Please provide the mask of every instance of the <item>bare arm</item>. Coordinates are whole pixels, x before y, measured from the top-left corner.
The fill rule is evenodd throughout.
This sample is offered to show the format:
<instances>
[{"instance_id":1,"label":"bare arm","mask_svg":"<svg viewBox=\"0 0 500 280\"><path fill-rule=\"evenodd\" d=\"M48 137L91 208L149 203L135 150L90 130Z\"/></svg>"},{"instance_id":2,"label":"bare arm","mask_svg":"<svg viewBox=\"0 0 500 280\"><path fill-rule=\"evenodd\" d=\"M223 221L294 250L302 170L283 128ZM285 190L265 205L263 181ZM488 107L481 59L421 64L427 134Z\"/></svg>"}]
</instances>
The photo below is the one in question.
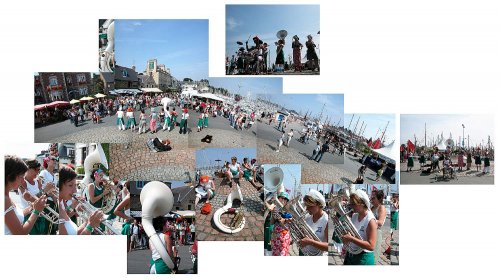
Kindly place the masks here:
<instances>
[{"instance_id":1,"label":"bare arm","mask_svg":"<svg viewBox=\"0 0 500 280\"><path fill-rule=\"evenodd\" d=\"M358 239L352 236L350 236L349 241L353 242L353 243L362 248L368 250L373 251L375 247L377 235L377 224L375 219L371 219L369 223L367 229L367 238L366 242L365 240Z\"/></svg>"},{"instance_id":2,"label":"bare arm","mask_svg":"<svg viewBox=\"0 0 500 280\"><path fill-rule=\"evenodd\" d=\"M386 210L384 206L382 204L381 206L383 207L379 207L378 210L378 220L376 220L378 228L382 227L384 225L386 218Z\"/></svg>"},{"instance_id":3,"label":"bare arm","mask_svg":"<svg viewBox=\"0 0 500 280\"><path fill-rule=\"evenodd\" d=\"M5 214L5 226L10 230L12 234L17 235L26 235L30 232L39 216L33 212L31 214L28 220L23 224L19 221L13 209ZM42 195L42 197L36 200L34 204L35 209L39 211L43 211L44 206L46 202L46 197ZM12 206L12 201L11 203L10 198L6 198L5 203L5 211Z\"/></svg>"},{"instance_id":4,"label":"bare arm","mask_svg":"<svg viewBox=\"0 0 500 280\"><path fill-rule=\"evenodd\" d=\"M93 195L95 194L95 188L94 184L90 184L89 187L89 194L90 202L93 204L100 200L104 195L104 193L101 194L97 196Z\"/></svg>"},{"instance_id":5,"label":"bare arm","mask_svg":"<svg viewBox=\"0 0 500 280\"><path fill-rule=\"evenodd\" d=\"M115 209L114 212L115 215L120 217L126 220L131 220L132 218L128 216L123 212L121 211L127 209L130 203L130 195L127 195L118 205Z\"/></svg>"}]
</instances>

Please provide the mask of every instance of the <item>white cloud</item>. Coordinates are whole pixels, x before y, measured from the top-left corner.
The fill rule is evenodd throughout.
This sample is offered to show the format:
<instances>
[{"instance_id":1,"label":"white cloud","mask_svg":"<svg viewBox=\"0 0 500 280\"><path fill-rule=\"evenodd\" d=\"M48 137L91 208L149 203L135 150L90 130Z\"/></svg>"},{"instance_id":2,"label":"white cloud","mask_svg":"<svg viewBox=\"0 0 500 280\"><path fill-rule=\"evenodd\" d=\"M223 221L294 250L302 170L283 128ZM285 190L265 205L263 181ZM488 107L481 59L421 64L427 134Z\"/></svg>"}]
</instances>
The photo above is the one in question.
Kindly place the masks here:
<instances>
[{"instance_id":1,"label":"white cloud","mask_svg":"<svg viewBox=\"0 0 500 280\"><path fill-rule=\"evenodd\" d=\"M234 30L234 29L242 24L241 22L236 21L236 19L232 17L231 17L227 19L227 26L228 30Z\"/></svg>"},{"instance_id":2,"label":"white cloud","mask_svg":"<svg viewBox=\"0 0 500 280\"><path fill-rule=\"evenodd\" d=\"M131 25L136 26L140 26L143 24L139 21L135 21L131 23L133 24Z\"/></svg>"}]
</instances>

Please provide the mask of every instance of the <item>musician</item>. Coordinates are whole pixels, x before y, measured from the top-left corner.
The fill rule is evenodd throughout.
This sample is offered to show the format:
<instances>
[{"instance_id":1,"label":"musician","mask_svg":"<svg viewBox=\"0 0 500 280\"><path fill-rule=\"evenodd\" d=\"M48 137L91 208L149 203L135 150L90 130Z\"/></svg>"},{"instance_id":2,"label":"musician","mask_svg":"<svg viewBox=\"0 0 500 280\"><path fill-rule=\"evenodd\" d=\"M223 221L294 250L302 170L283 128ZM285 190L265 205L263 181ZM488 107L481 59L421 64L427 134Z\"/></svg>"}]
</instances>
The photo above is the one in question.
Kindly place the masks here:
<instances>
[{"instance_id":1,"label":"musician","mask_svg":"<svg viewBox=\"0 0 500 280\"><path fill-rule=\"evenodd\" d=\"M40 170L41 165L36 159L24 161L28 167L28 171L26 172L23 184L18 189L21 196L20 200L23 208L29 207L31 203L35 202L37 198L43 195L42 190L42 186L43 182L37 176ZM39 219L38 218L33 228L30 232L30 235L40 235L49 234L52 228L52 224L43 217ZM55 187L53 183L50 182L45 185L44 193L49 193ZM57 202L57 197L51 195L52 199ZM44 209L46 214L50 214L49 210ZM29 217L25 217L25 223Z\"/></svg>"},{"instance_id":2,"label":"musician","mask_svg":"<svg viewBox=\"0 0 500 280\"><path fill-rule=\"evenodd\" d=\"M347 251L344 261L344 265L374 265L374 252L377 236L377 221L374 215L370 209L371 205L367 194L362 190L358 189L350 194L350 204L354 213L351 218L353 225L361 237L361 239L356 238L349 233L343 236L342 239L343 243L350 246L355 250L359 248L363 249L361 253L357 254L353 254Z\"/></svg>"},{"instance_id":3,"label":"musician","mask_svg":"<svg viewBox=\"0 0 500 280\"><path fill-rule=\"evenodd\" d=\"M262 47L263 41L257 36L256 36L252 38L255 45L250 48L248 46L248 41L246 41L246 50L253 58L252 62L251 60L251 65L248 65L254 70L253 72L257 74L261 73L260 72L260 64L259 55L262 55L263 49L262 51Z\"/></svg>"},{"instance_id":4,"label":"musician","mask_svg":"<svg viewBox=\"0 0 500 280\"><path fill-rule=\"evenodd\" d=\"M272 250L272 256L289 256L289 249L291 241L290 230L288 224L292 219L291 214L284 212L279 212L275 204L269 204L266 200L265 204L267 208L270 212L270 220L269 229L271 232L268 249ZM285 207L289 200L289 194L286 192L280 192L277 197L279 202Z\"/></svg>"},{"instance_id":5,"label":"musician","mask_svg":"<svg viewBox=\"0 0 500 280\"><path fill-rule=\"evenodd\" d=\"M206 203L212 198L215 196L215 185L212 179L211 181L208 175L203 175L201 176L200 177L200 187L202 188L203 192L198 192L196 193L195 204L195 208L200 200L203 198L206 198L205 204Z\"/></svg>"},{"instance_id":6,"label":"musician","mask_svg":"<svg viewBox=\"0 0 500 280\"><path fill-rule=\"evenodd\" d=\"M46 157L43 162L43 166L44 168L45 169L40 172L39 176L44 178L44 180L45 184L49 185L49 189L52 183L55 186L59 185L58 184L57 180L58 180L55 175L55 170L58 164L59 160L57 157L51 156L50 157ZM52 196L48 196L47 200L48 206L49 207L57 211L58 207L57 200L57 198L53 198ZM52 227L49 234L54 235L57 233L57 227Z\"/></svg>"},{"instance_id":7,"label":"musician","mask_svg":"<svg viewBox=\"0 0 500 280\"><path fill-rule=\"evenodd\" d=\"M25 174L29 167L19 158L15 156L5 156L5 182L4 198L5 206L4 210L5 222L5 235L27 235L33 228L36 222L39 217L40 213L45 207L47 199L45 195L43 195L35 200L32 204L24 209L19 209L10 198L9 193L15 190L23 183ZM25 215L29 218L25 222Z\"/></svg>"},{"instance_id":8,"label":"musician","mask_svg":"<svg viewBox=\"0 0 500 280\"><path fill-rule=\"evenodd\" d=\"M153 219L152 223L157 235L159 236L161 241L163 245L162 249L166 249L169 256L173 258L174 254L172 248L172 242L169 235L163 234L167 230L165 227L166 224L163 217L158 217ZM150 246L152 256L150 260L150 274L168 274L172 273L171 269L166 265L157 249L155 247L150 240Z\"/></svg>"},{"instance_id":9,"label":"musician","mask_svg":"<svg viewBox=\"0 0 500 280\"><path fill-rule=\"evenodd\" d=\"M303 238L299 243L300 248L299 255L316 255L319 251L323 251L323 255L328 255L328 214L322 210L327 205L324 197L318 190L310 190L308 194L305 195L303 200L308 213L305 217L305 221L315 233L320 240L321 241L316 241L310 238Z\"/></svg>"},{"instance_id":10,"label":"musician","mask_svg":"<svg viewBox=\"0 0 500 280\"><path fill-rule=\"evenodd\" d=\"M116 187L111 184L107 184L107 186L104 186L104 172L100 169L96 169L91 174L91 178L93 182L88 185L88 195L89 195L88 199L91 205L97 208L102 208L104 200L103 198L111 192L112 192L112 187L115 191L117 193ZM111 220L115 218L114 214L112 213L108 216L108 220ZM101 224L100 228L103 232L105 230L105 226Z\"/></svg>"},{"instance_id":11,"label":"musician","mask_svg":"<svg viewBox=\"0 0 500 280\"><path fill-rule=\"evenodd\" d=\"M187 133L187 129L189 117L188 109L186 108L185 108L181 116L180 129L179 133L181 134L185 134Z\"/></svg>"},{"instance_id":12,"label":"musician","mask_svg":"<svg viewBox=\"0 0 500 280\"><path fill-rule=\"evenodd\" d=\"M83 222L79 227L70 219L69 215L74 213L79 203L77 200L73 200L73 195L77 192L76 181L77 175L74 170L67 166L63 166L59 172L59 235L90 235L93 231L95 227L98 227L103 217L102 211L98 210L93 212L90 216L88 220ZM67 206L69 201L72 201L71 206Z\"/></svg>"},{"instance_id":13,"label":"musician","mask_svg":"<svg viewBox=\"0 0 500 280\"><path fill-rule=\"evenodd\" d=\"M233 156L231 159L231 163L228 165L228 169L225 173L225 174L227 178L231 183L231 187L232 186L233 180L239 181L239 178L243 176L243 171L240 165L237 161L237 157Z\"/></svg>"},{"instance_id":14,"label":"musician","mask_svg":"<svg viewBox=\"0 0 500 280\"><path fill-rule=\"evenodd\" d=\"M386 218L386 209L383 204L384 194L383 190L375 190L372 192L371 201L372 205L371 210L375 217L377 225L377 235L375 247L374 252L374 263L377 264L380 257L381 248L381 244L383 237L382 228L385 222Z\"/></svg>"}]
</instances>

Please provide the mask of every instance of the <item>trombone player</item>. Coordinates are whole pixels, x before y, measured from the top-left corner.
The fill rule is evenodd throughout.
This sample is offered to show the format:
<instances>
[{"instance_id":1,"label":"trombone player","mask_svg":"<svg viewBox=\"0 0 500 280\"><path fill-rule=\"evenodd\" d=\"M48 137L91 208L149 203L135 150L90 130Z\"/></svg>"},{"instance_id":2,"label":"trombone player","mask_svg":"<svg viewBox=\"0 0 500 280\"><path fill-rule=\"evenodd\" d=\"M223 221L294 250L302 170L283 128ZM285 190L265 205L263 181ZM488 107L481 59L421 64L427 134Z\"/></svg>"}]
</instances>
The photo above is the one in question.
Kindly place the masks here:
<instances>
[{"instance_id":1,"label":"trombone player","mask_svg":"<svg viewBox=\"0 0 500 280\"><path fill-rule=\"evenodd\" d=\"M349 197L350 206L351 206L354 213L352 214L351 220L361 239L358 238L348 233L341 237L344 244L348 245L355 250L362 249L360 253L354 254L347 251L344 261L344 265L374 265L374 252L377 236L377 221L374 215L370 209L371 207L370 201L367 194L363 190L357 189Z\"/></svg>"},{"instance_id":2,"label":"trombone player","mask_svg":"<svg viewBox=\"0 0 500 280\"><path fill-rule=\"evenodd\" d=\"M35 159L25 160L28 169L25 174L23 183L19 187L19 193L21 196L21 203L23 208L29 207L30 204L35 202L40 197L45 194L53 200L51 201L57 201L58 198L55 191L55 186L53 182L48 182L44 184L44 178L37 176L40 170L41 164ZM55 234L57 230L57 224L58 216L56 210L58 208L53 208L55 204L53 202L52 206L45 207L45 208L41 214L42 217L38 219L29 234L32 235L44 235ZM25 223L29 217L25 217ZM50 216L50 220L46 218Z\"/></svg>"},{"instance_id":3,"label":"trombone player","mask_svg":"<svg viewBox=\"0 0 500 280\"><path fill-rule=\"evenodd\" d=\"M118 193L114 184L106 181L103 170L99 169L95 169L91 174L91 178L93 182L88 185L88 200L92 206L98 209L103 208L104 201L106 196L110 194L115 195ZM111 220L115 218L114 209L112 209L108 219ZM105 226L101 224L100 228L104 233L105 229Z\"/></svg>"}]
</instances>

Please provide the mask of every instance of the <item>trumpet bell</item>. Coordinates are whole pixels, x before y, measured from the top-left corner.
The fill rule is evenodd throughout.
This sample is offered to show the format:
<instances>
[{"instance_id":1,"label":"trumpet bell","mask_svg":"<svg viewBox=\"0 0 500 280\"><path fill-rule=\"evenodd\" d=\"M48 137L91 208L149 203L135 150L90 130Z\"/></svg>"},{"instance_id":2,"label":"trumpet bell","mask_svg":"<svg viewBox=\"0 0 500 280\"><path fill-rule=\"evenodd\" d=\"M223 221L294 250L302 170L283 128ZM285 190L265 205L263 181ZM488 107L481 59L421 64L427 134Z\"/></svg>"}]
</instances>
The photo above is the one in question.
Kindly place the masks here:
<instances>
[{"instance_id":1,"label":"trumpet bell","mask_svg":"<svg viewBox=\"0 0 500 280\"><path fill-rule=\"evenodd\" d=\"M285 38L288 34L289 33L285 30L281 30L279 31L278 31L276 35L278 39L285 39Z\"/></svg>"},{"instance_id":2,"label":"trumpet bell","mask_svg":"<svg viewBox=\"0 0 500 280\"><path fill-rule=\"evenodd\" d=\"M271 168L265 172L264 177L264 190L269 193L276 193L282 184L283 182L284 174L283 170L279 167L273 167Z\"/></svg>"}]
</instances>

